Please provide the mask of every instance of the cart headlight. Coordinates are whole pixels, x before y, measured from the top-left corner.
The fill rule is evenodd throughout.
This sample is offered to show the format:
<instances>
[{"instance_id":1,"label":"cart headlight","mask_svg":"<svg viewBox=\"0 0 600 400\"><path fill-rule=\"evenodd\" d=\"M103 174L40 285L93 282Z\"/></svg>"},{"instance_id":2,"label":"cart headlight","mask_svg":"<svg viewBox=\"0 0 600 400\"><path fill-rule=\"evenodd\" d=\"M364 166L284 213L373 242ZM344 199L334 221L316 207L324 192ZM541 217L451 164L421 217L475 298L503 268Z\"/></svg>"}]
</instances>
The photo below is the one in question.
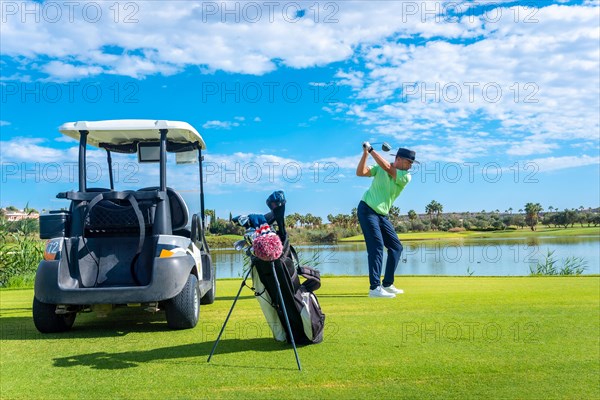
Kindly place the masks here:
<instances>
[{"instance_id":1,"label":"cart headlight","mask_svg":"<svg viewBox=\"0 0 600 400\"><path fill-rule=\"evenodd\" d=\"M49 261L60 260L61 253L62 251L64 238L57 238L55 239L47 240L43 256L44 260Z\"/></svg>"}]
</instances>

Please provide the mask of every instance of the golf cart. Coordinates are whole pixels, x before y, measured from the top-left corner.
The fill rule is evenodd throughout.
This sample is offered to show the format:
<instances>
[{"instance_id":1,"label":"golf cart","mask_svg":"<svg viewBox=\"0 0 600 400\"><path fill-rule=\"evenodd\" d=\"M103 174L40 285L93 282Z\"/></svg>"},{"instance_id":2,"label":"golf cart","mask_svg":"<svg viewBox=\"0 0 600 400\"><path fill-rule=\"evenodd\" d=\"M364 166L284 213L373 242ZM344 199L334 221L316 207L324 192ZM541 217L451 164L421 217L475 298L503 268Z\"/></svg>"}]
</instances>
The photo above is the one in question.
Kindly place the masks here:
<instances>
[{"instance_id":1,"label":"golf cart","mask_svg":"<svg viewBox=\"0 0 600 400\"><path fill-rule=\"evenodd\" d=\"M202 174L202 151L206 146L201 136L192 126L184 122L143 120L113 120L107 121L66 123L59 128L60 132L79 141L78 190L60 193L56 197L70 201L69 211L53 211L40 217L40 238L48 239L42 260L36 273L33 306L33 318L36 328L43 333L68 331L72 326L77 313L93 311L99 316L104 316L114 308L120 306L139 306L150 312L165 311L168 327L175 329L193 328L198 322L200 304L212 304L215 297L215 272L204 233L204 200ZM115 190L111 153L137 153L139 163L159 163L159 185L123 191ZM199 162L200 213L190 217L187 206L181 195L167 185L167 152L176 153L177 163ZM86 146L91 146L105 150L108 165L110 188L89 188L86 183Z\"/></svg>"}]
</instances>

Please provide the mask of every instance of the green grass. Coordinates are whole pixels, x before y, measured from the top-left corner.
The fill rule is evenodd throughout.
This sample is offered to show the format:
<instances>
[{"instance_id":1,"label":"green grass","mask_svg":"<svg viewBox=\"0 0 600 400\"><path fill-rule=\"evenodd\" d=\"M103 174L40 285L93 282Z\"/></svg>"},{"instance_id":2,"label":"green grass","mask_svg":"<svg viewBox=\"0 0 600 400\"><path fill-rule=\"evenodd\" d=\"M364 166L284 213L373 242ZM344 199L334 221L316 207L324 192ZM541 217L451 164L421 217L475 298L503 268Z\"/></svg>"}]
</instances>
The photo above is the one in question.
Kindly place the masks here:
<instances>
[{"instance_id":1,"label":"green grass","mask_svg":"<svg viewBox=\"0 0 600 400\"><path fill-rule=\"evenodd\" d=\"M538 227L535 232L528 228L514 230L494 231L481 232L477 231L451 232L438 231L420 232L415 232L400 234L397 235L402 241L419 240L448 240L459 239L504 238L518 238L533 237L550 236L554 237L561 236L589 236L594 235L600 237L600 227L578 227L563 229L565 228L554 228ZM364 242L364 235L359 235L340 239L340 242Z\"/></svg>"},{"instance_id":2,"label":"green grass","mask_svg":"<svg viewBox=\"0 0 600 400\"><path fill-rule=\"evenodd\" d=\"M210 249L211 248L228 248L233 247L233 243L239 240L243 239L243 236L228 234L226 235L207 235L206 238Z\"/></svg>"},{"instance_id":3,"label":"green grass","mask_svg":"<svg viewBox=\"0 0 600 400\"><path fill-rule=\"evenodd\" d=\"M324 278L319 298L327 317L324 343L298 349L304 371L297 372L291 347L272 340L257 302L249 290L245 289L212 362L207 364L206 359L239 285L239 280L218 281L218 298L215 304L201 307L201 322L194 330L168 331L161 313L151 315L135 309L119 309L104 319L96 319L93 314L79 315L73 331L58 335L40 335L34 328L31 319L32 290L0 290L1 362L0 397L4 399L155 398L381 398L558 398L587 399L599 398L600 350L599 293L600 277L461 278L457 277L401 277L397 283L407 293L395 299L371 299L366 297L366 277Z\"/></svg>"}]
</instances>

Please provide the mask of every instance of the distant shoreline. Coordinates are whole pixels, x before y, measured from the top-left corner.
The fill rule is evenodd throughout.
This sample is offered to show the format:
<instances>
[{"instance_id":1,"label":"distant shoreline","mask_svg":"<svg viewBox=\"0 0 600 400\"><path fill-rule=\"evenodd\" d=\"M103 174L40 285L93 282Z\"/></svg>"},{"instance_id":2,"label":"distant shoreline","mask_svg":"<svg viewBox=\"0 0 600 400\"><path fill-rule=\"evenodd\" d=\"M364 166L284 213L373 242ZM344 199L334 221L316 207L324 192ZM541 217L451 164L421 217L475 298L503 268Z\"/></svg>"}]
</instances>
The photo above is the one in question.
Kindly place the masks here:
<instances>
[{"instance_id":1,"label":"distant shoreline","mask_svg":"<svg viewBox=\"0 0 600 400\"><path fill-rule=\"evenodd\" d=\"M528 228L512 230L484 231L474 231L452 232L437 231L402 233L397 235L401 241L424 241L431 240L484 239L495 238L499 239L506 238L521 238L525 239L531 237L562 237L567 236L571 237L584 236L596 236L600 240L600 227L585 227L561 228L551 228L541 227L533 231ZM341 239L337 242L362 242L365 240L361 234L356 236Z\"/></svg>"},{"instance_id":2,"label":"distant shoreline","mask_svg":"<svg viewBox=\"0 0 600 400\"><path fill-rule=\"evenodd\" d=\"M462 240L489 239L520 238L524 239L532 237L597 237L600 241L600 227L551 228L539 227L535 232L528 228L512 230L512 229L496 231L474 231L452 232L436 231L403 233L397 235L401 241L445 241ZM219 236L207 236L210 248L226 248L233 247L233 243L237 240L243 239L243 237L238 235L223 235ZM346 238L340 239L336 243L361 243L365 241L362 235L359 235ZM295 241L295 245L319 244L309 242L299 241Z\"/></svg>"}]
</instances>

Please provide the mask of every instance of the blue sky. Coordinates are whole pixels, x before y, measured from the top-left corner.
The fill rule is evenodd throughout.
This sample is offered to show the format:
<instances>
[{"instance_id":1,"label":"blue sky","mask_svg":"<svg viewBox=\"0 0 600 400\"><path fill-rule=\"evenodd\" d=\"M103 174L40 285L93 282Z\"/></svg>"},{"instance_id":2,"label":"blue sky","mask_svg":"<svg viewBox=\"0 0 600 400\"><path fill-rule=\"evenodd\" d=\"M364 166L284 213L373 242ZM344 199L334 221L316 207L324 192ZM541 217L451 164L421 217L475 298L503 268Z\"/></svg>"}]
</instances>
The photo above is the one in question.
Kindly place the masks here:
<instances>
[{"instance_id":1,"label":"blue sky","mask_svg":"<svg viewBox=\"0 0 600 400\"><path fill-rule=\"evenodd\" d=\"M599 1L591 1L327 2L164 2L82 3L69 9L69 3L1 2L0 152L2 159L0 204L50 209L65 206L54 194L78 186L70 174L77 159L76 143L59 135L57 126L68 121L114 119L161 119L189 121L206 140L206 204L221 216L264 210L264 200L273 189L284 189L289 197L289 211L321 215L347 213L356 206L370 180L353 175L365 139L415 149L423 165L414 171L413 180L395 203L405 213L412 209L422 213L432 199L444 204L444 211L518 210L530 201L557 208L600 206L600 88ZM123 156L116 156L117 187L129 189L158 183L155 166L139 167ZM195 166L177 166L170 162L169 185L181 190L192 210L198 209L198 184ZM103 153L90 151L90 161L100 174L89 186L108 186Z\"/></svg>"}]
</instances>

